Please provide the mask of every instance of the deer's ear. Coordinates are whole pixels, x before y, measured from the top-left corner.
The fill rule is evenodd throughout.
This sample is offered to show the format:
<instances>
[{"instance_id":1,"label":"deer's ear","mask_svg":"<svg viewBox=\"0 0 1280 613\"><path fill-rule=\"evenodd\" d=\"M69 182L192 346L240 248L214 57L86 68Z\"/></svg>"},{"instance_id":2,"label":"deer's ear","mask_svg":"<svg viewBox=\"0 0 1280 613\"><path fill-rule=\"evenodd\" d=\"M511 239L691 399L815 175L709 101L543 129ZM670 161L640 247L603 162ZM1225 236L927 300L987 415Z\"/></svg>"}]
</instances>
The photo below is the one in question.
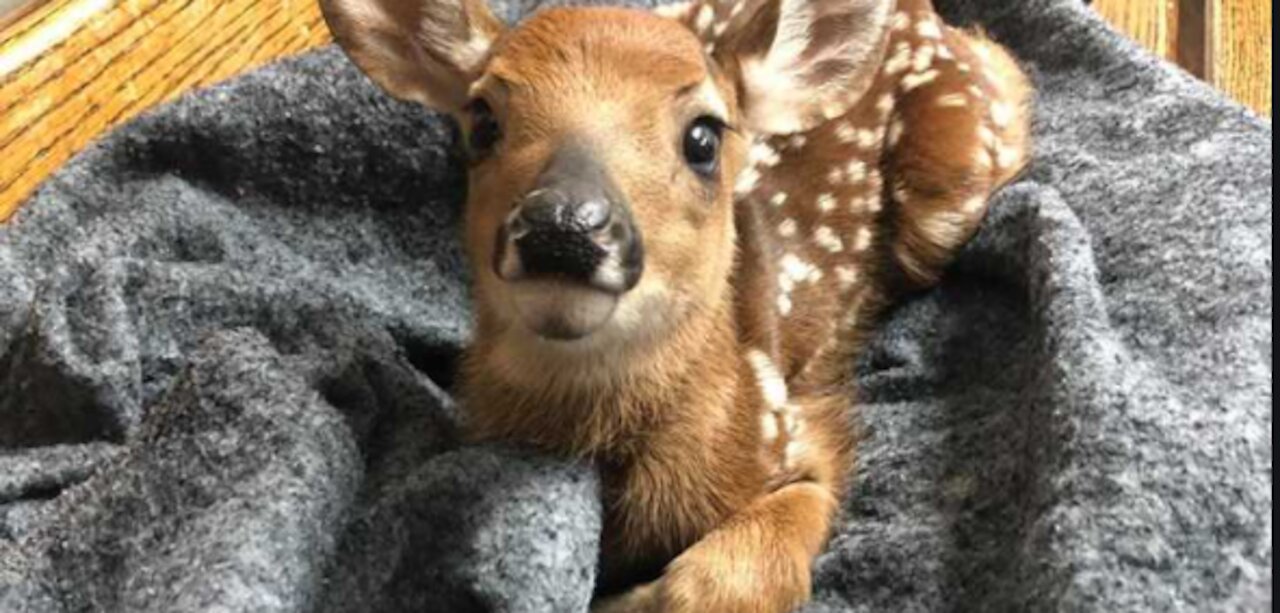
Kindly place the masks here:
<instances>
[{"instance_id":1,"label":"deer's ear","mask_svg":"<svg viewBox=\"0 0 1280 613\"><path fill-rule=\"evenodd\" d=\"M748 127L760 133L780 134L806 130L845 113L865 94L879 70L888 36L890 16L894 3L889 0L696 0L659 11L688 25L709 47L714 58L736 79L740 101Z\"/></svg>"},{"instance_id":2,"label":"deer's ear","mask_svg":"<svg viewBox=\"0 0 1280 613\"><path fill-rule=\"evenodd\" d=\"M455 112L467 103L469 86L479 77L492 45L503 32L504 26L490 11L483 0L320 0L322 12L337 42L363 71L392 96L418 102L440 111Z\"/></svg>"}]
</instances>

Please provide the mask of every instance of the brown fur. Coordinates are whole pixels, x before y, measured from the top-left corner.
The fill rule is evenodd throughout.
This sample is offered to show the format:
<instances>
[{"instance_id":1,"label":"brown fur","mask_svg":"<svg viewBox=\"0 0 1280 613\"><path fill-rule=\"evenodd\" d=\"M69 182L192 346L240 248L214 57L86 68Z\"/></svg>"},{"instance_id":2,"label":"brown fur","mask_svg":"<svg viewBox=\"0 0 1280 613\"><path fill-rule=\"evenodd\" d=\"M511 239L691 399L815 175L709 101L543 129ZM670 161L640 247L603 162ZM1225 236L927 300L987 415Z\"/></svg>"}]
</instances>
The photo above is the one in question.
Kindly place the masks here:
<instances>
[{"instance_id":1,"label":"brown fur","mask_svg":"<svg viewBox=\"0 0 1280 613\"><path fill-rule=\"evenodd\" d=\"M850 360L880 309L901 290L930 286L983 219L987 196L1018 173L1028 157L1027 82L1009 56L983 36L936 26L929 0L899 0L894 21L879 0L813 0L811 14L783 15L777 0L750 0L745 11L711 0L663 10L669 19L624 9L556 9L540 12L512 31L495 31L494 20L473 0L435 0L432 11L414 12L415 0L324 0L335 34L360 65L392 93L455 113L468 131L463 100L482 97L502 119L503 141L494 155L471 168L465 235L474 274L475 337L466 354L460 391L472 437L525 442L561 453L595 458L602 468L606 518L601 579L608 588L653 579L597 605L597 611L784 612L808 599L811 562L827 538L854 459ZM535 336L513 318L504 283L491 272L493 238L513 202L530 189L550 154L568 143L590 147L626 195L646 246L645 274L621 304L614 323L585 342L555 343ZM719 176L710 184L691 175L680 158L681 131L698 115L722 113L731 128L725 135ZM365 26L428 13L442 16L433 27L484 26L425 42ZM776 27L807 18L812 36L805 54L770 56ZM494 38L481 65L474 65L475 40ZM770 92L770 83L800 84L806 92ZM929 45L948 57L914 54ZM442 86L440 74L461 82Z\"/></svg>"}]
</instances>

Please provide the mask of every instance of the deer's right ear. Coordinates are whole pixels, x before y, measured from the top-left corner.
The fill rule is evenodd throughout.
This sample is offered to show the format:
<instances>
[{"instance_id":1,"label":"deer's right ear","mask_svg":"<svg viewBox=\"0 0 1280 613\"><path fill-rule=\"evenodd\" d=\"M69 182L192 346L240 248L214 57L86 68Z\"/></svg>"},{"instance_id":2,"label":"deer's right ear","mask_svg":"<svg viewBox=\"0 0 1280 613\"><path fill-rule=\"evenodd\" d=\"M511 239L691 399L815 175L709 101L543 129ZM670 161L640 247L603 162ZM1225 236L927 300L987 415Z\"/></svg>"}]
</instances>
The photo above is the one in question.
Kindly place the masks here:
<instances>
[{"instance_id":1,"label":"deer's right ear","mask_svg":"<svg viewBox=\"0 0 1280 613\"><path fill-rule=\"evenodd\" d=\"M504 26L490 11L484 0L320 0L322 11L336 41L363 71L390 94L398 98L418 102L440 111L455 113L467 103L469 86L479 77L492 45L503 32Z\"/></svg>"},{"instance_id":2,"label":"deer's right ear","mask_svg":"<svg viewBox=\"0 0 1280 613\"><path fill-rule=\"evenodd\" d=\"M660 8L658 14L681 21L702 39L711 55L735 78L746 125L752 130L767 134L782 134L807 130L847 112L867 92L880 68L890 26L890 17L895 3L891 0L693 0Z\"/></svg>"}]
</instances>

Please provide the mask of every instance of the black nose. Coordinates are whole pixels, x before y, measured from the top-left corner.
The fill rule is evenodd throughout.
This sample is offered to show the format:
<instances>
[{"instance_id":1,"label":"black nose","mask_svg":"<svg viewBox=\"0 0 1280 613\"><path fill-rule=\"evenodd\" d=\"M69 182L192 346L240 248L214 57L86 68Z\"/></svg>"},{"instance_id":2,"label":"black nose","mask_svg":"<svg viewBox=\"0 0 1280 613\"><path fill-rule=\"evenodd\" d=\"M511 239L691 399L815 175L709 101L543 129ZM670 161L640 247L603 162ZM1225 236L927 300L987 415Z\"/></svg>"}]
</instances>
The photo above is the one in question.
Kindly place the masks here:
<instances>
[{"instance_id":1,"label":"black nose","mask_svg":"<svg viewBox=\"0 0 1280 613\"><path fill-rule=\"evenodd\" d=\"M539 177L536 187L519 201L507 218L495 249L495 270L500 277L510 281L532 278L555 278L590 285L606 291L621 292L631 289L637 283L643 267L643 247L627 204L600 164L584 150L570 147L557 152Z\"/></svg>"},{"instance_id":2,"label":"black nose","mask_svg":"<svg viewBox=\"0 0 1280 613\"><path fill-rule=\"evenodd\" d=\"M587 283L608 255L607 244L608 236L598 236L612 220L611 209L609 202L597 197L583 200L583 196L551 188L540 189L520 204L507 223L508 238L516 249L524 274L531 276L562 276Z\"/></svg>"}]
</instances>

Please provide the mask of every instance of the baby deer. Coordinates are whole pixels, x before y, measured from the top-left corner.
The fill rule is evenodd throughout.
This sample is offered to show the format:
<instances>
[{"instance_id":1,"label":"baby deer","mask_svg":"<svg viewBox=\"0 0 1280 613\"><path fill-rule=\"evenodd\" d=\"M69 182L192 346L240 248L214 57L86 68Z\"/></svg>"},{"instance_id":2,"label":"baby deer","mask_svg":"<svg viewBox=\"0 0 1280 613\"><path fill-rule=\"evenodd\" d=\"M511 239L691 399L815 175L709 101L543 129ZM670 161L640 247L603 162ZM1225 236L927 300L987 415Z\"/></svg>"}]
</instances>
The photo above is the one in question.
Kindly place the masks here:
<instances>
[{"instance_id":1,"label":"baby deer","mask_svg":"<svg viewBox=\"0 0 1280 613\"><path fill-rule=\"evenodd\" d=\"M992 191L1013 178L1028 159L1027 80L1004 50L977 34L943 25L928 0L698 0L649 12L618 8L546 9L508 28L480 0L321 0L333 34L357 65L389 93L453 115L461 126L470 166L464 237L473 272L474 339L466 354L460 391L475 438L517 441L596 460L601 469L606 512L597 611L772 612L790 610L810 597L810 565L828 537L854 459L851 355L878 311L900 293L930 286L979 224Z\"/></svg>"}]
</instances>

